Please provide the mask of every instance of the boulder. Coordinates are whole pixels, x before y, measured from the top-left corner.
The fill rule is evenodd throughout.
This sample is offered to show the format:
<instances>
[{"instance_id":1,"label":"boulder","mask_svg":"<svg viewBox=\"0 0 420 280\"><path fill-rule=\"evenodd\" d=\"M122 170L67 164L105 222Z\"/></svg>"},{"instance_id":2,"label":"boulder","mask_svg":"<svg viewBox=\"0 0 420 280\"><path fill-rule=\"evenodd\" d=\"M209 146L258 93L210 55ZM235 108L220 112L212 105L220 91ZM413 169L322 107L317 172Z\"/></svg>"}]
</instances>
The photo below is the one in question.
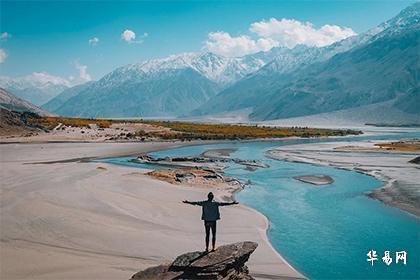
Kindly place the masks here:
<instances>
[{"instance_id":1,"label":"boulder","mask_svg":"<svg viewBox=\"0 0 420 280\"><path fill-rule=\"evenodd\" d=\"M226 280L253 279L249 274L248 268L245 264L258 245L258 243L246 241L221 246L212 252L191 252L180 255L170 265L161 265L149 268L133 275L131 279L165 280L180 279L205 279Z\"/></svg>"},{"instance_id":2,"label":"boulder","mask_svg":"<svg viewBox=\"0 0 420 280\"><path fill-rule=\"evenodd\" d=\"M169 269L170 265L158 265L160 266L156 266L148 268L133 275L131 279L138 279L163 280L167 280L176 279L184 273L182 272L169 271Z\"/></svg>"}]
</instances>

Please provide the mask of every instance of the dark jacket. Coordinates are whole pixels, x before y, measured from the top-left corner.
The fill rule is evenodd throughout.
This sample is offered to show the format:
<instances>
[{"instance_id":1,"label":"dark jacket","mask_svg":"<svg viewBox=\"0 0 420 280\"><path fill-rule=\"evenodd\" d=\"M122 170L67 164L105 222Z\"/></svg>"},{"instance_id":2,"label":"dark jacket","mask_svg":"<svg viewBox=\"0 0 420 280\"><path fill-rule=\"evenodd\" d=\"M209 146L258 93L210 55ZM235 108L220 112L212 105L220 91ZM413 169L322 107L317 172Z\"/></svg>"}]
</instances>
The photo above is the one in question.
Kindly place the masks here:
<instances>
[{"instance_id":1,"label":"dark jacket","mask_svg":"<svg viewBox=\"0 0 420 280\"><path fill-rule=\"evenodd\" d=\"M202 208L202 215L201 219L205 221L215 221L220 219L219 205L220 206L232 205L232 203L225 203L213 201L206 200L206 201L191 202L191 204L201 206Z\"/></svg>"}]
</instances>

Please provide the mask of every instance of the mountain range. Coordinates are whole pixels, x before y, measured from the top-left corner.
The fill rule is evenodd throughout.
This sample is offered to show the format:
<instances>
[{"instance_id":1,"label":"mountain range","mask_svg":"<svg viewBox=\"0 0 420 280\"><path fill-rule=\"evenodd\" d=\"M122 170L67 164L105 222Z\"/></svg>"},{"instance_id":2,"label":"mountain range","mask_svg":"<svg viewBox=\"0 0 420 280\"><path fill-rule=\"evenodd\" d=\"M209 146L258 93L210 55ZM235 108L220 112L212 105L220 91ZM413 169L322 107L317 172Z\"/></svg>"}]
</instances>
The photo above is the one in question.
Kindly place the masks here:
<instances>
[{"instance_id":1,"label":"mountain range","mask_svg":"<svg viewBox=\"0 0 420 280\"><path fill-rule=\"evenodd\" d=\"M256 55L239 58L227 58L211 53L184 53L177 55L173 55L167 58L150 60L145 62L121 67L106 75L98 81L90 83L86 86L66 90L43 107L58 114L70 116L99 117L138 117L157 116L174 117L187 114L212 98L222 89L234 83L249 74L257 70L271 59L268 55ZM50 106L54 103L54 109Z\"/></svg>"},{"instance_id":2,"label":"mountain range","mask_svg":"<svg viewBox=\"0 0 420 280\"><path fill-rule=\"evenodd\" d=\"M16 78L12 78L4 76L0 76L0 87L7 90L15 95L20 98L32 103L37 106L41 106L42 105L53 98L59 94L64 90L72 86L71 85L70 82L63 78L50 75L46 73L41 73L36 72L29 75L21 77Z\"/></svg>"},{"instance_id":3,"label":"mountain range","mask_svg":"<svg viewBox=\"0 0 420 280\"><path fill-rule=\"evenodd\" d=\"M249 120L260 121L322 115L330 115L337 111L340 116L352 116L356 112L360 117L357 122L372 122L380 115L383 122L393 123L420 123L419 75L420 3L416 2L400 12L397 16L366 32L321 48L299 45L291 49L281 47L237 58L229 58L211 53L185 53L125 66L116 69L99 80L72 87L62 81L48 82L39 88L61 88L62 93L52 98L36 98L37 90L26 90L25 81L14 83L0 79L0 84L18 96L29 100L56 114L75 117L187 117L193 118L227 114L238 111L249 112Z\"/></svg>"},{"instance_id":4,"label":"mountain range","mask_svg":"<svg viewBox=\"0 0 420 280\"><path fill-rule=\"evenodd\" d=\"M288 72L278 70L277 65L284 65L280 60L276 59L245 79L226 89L194 111L194 115L207 114L213 114L252 107L251 120L264 120L281 119L322 113L358 107L388 101L392 102L391 106L386 106L401 110L410 121L416 120L419 124L420 103L419 94L419 38L420 33L419 18L420 4L416 3L404 10L394 18L363 34L349 38L326 47L304 52L306 56L307 62ZM392 121L392 116L386 121ZM368 115L365 121L369 121Z\"/></svg>"}]
</instances>

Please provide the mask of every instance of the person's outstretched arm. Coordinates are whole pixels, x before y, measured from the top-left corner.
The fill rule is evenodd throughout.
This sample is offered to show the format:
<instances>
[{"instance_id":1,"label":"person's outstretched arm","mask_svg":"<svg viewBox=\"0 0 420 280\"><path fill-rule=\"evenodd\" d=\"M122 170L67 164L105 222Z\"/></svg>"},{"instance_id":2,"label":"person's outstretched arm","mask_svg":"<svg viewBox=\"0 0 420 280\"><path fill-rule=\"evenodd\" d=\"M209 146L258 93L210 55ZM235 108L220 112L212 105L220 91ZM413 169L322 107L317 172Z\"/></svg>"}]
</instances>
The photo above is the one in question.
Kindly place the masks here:
<instances>
[{"instance_id":1,"label":"person's outstretched arm","mask_svg":"<svg viewBox=\"0 0 420 280\"><path fill-rule=\"evenodd\" d=\"M184 203L194 205L201 206L202 205L202 201L191 202L187 200L183 200L185 201L181 201Z\"/></svg>"},{"instance_id":2,"label":"person's outstretched arm","mask_svg":"<svg viewBox=\"0 0 420 280\"><path fill-rule=\"evenodd\" d=\"M231 205L240 204L238 202L234 201L232 202L220 202L218 203L220 207L221 206L227 206Z\"/></svg>"}]
</instances>

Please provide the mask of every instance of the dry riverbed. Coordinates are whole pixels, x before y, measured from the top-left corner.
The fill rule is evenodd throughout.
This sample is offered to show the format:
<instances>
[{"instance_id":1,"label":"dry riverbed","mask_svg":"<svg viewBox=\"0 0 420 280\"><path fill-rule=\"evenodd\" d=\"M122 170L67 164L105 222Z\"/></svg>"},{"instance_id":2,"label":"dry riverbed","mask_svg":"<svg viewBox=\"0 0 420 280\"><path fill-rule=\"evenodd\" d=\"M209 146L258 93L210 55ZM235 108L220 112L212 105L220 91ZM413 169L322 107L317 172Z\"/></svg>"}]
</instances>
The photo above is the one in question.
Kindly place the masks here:
<instances>
[{"instance_id":1,"label":"dry riverbed","mask_svg":"<svg viewBox=\"0 0 420 280\"><path fill-rule=\"evenodd\" d=\"M145 174L148 170L94 162L80 162L80 158L111 157L139 154L161 149L178 147L187 143L53 143L31 144L0 144L1 175L0 204L0 256L1 260L0 279L128 279L134 273L147 267L167 262L181 253L203 249L203 227L200 218L201 212L199 208L183 204L182 200L203 200L209 188L192 188L186 184L173 184L155 179ZM246 240L258 242L259 246L249 261L250 272L258 279L299 279L304 277L289 265L271 246L267 239L266 232L269 223L264 216L249 208L239 205L222 209L219 231L218 245ZM215 188L214 192L218 200L228 200L231 189Z\"/></svg>"}]
</instances>

